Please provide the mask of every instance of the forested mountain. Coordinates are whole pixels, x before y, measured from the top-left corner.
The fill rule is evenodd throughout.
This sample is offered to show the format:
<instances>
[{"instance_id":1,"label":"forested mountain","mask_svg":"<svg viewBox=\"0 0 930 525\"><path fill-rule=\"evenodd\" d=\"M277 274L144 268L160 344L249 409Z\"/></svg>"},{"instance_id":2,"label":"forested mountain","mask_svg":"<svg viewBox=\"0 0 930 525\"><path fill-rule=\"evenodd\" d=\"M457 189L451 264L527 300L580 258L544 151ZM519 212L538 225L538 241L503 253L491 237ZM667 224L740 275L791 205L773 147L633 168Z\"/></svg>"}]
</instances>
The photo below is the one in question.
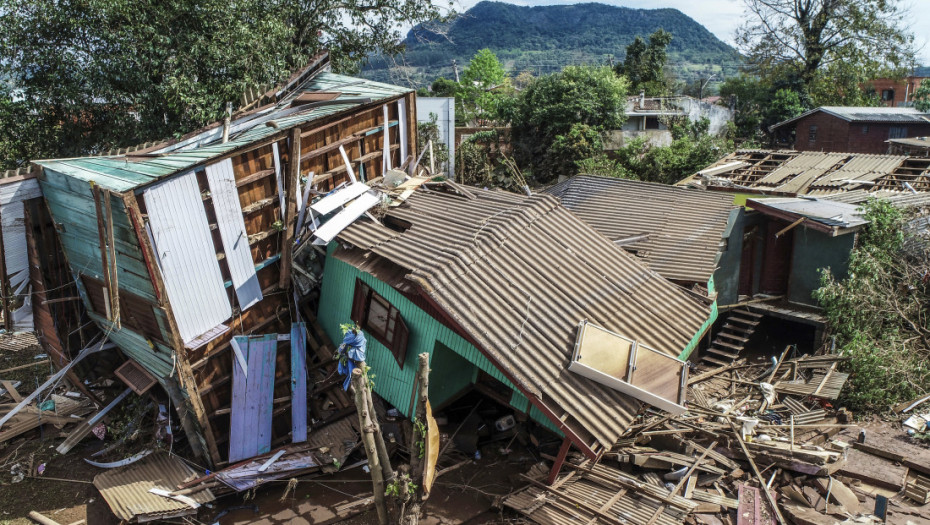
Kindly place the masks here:
<instances>
[{"instance_id":1,"label":"forested mountain","mask_svg":"<svg viewBox=\"0 0 930 525\"><path fill-rule=\"evenodd\" d=\"M406 84L410 83L423 84L440 76L453 77L452 60L456 59L460 71L478 50L486 47L495 52L511 75L528 70L538 75L554 72L569 64L600 64L622 61L626 47L638 35L645 37L661 27L675 35L669 48L672 72L685 82L716 73L732 74L738 65L739 56L736 51L688 16L675 9L635 9L594 3L528 7L485 0L449 22L421 24L410 30L406 38L406 54L395 59L374 56L364 71L364 76Z\"/></svg>"}]
</instances>

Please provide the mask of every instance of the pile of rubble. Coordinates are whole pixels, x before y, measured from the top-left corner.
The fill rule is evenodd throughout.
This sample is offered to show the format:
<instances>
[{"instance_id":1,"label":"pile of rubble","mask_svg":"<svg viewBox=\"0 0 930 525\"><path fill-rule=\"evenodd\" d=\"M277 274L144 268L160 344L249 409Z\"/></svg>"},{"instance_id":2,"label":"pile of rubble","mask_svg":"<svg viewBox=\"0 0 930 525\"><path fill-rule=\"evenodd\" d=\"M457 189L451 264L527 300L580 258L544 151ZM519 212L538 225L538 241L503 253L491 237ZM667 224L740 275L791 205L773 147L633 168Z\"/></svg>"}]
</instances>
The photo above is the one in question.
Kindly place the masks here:
<instances>
[{"instance_id":1,"label":"pile of rubble","mask_svg":"<svg viewBox=\"0 0 930 525\"><path fill-rule=\"evenodd\" d=\"M890 516L925 516L930 509L928 483L930 464L908 460L903 454L893 458L884 443L871 444L846 409L835 410L830 401L836 399L848 376L835 370L844 357L833 355L807 356L789 359L790 346L775 363L748 364L742 359L718 368L701 368L689 379L688 411L678 416L649 411L609 450L595 460L580 457L567 461L555 483L546 486L542 468L525 476L531 485L507 497L502 504L541 524L606 523L642 525L688 523L721 524L758 524L773 523L822 524L881 521ZM886 469L885 461L900 474L900 485L874 483ZM870 478L869 469L879 471Z\"/></svg>"}]
</instances>

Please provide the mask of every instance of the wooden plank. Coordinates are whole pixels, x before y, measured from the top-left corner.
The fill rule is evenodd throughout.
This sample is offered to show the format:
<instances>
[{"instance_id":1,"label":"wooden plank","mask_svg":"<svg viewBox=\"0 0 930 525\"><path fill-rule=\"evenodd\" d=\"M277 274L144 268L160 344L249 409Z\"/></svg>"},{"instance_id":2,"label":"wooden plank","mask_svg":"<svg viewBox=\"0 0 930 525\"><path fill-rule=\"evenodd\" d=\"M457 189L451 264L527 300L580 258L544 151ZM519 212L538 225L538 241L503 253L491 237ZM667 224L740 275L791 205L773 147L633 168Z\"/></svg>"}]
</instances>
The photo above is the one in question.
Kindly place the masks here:
<instances>
[{"instance_id":1,"label":"wooden plank","mask_svg":"<svg viewBox=\"0 0 930 525\"><path fill-rule=\"evenodd\" d=\"M114 323L114 329L118 330L121 329L119 295L119 288L116 253L112 205L112 196L110 191L106 189L101 189L101 195L104 199L105 207L105 222L107 241L107 261L109 268L109 274L111 281L108 287L110 306L112 313L111 317Z\"/></svg>"},{"instance_id":2,"label":"wooden plank","mask_svg":"<svg viewBox=\"0 0 930 525\"><path fill-rule=\"evenodd\" d=\"M290 339L291 347L291 403L292 425L292 442L297 443L306 441L307 437L307 382L306 359L306 323L293 323L291 329Z\"/></svg>"},{"instance_id":3,"label":"wooden plank","mask_svg":"<svg viewBox=\"0 0 930 525\"><path fill-rule=\"evenodd\" d=\"M107 234L103 216L103 211L101 207L101 188L92 181L91 185L96 213L101 270L101 273L108 292L108 298L112 297L111 291L113 288L110 277L110 264L108 264L108 253L106 241ZM112 320L112 304L108 304L106 309L105 316L108 320Z\"/></svg>"},{"instance_id":4,"label":"wooden plank","mask_svg":"<svg viewBox=\"0 0 930 525\"><path fill-rule=\"evenodd\" d=\"M23 398L18 392L12 382L7 380L0 380L0 383L13 400L17 403L21 402Z\"/></svg>"},{"instance_id":5,"label":"wooden plank","mask_svg":"<svg viewBox=\"0 0 930 525\"><path fill-rule=\"evenodd\" d=\"M287 184L285 185L286 205L284 216L285 227L281 252L281 268L279 282L279 287L284 290L288 289L290 283L291 259L295 232L294 230L297 217L297 194L299 183L301 157L300 153L301 147L301 132L299 128L292 129L289 157L289 163L287 175Z\"/></svg>"},{"instance_id":6,"label":"wooden plank","mask_svg":"<svg viewBox=\"0 0 930 525\"><path fill-rule=\"evenodd\" d=\"M273 406L273 394L275 383L275 367L277 348L277 334L264 335L258 342L260 359L260 383L254 397L258 407L258 430L257 434L258 453L267 453L271 450ZM253 381L258 378L253 375Z\"/></svg>"},{"instance_id":7,"label":"wooden plank","mask_svg":"<svg viewBox=\"0 0 930 525\"><path fill-rule=\"evenodd\" d=\"M239 361L233 360L233 373L232 396L230 420L230 432L228 461L231 463L251 456L247 451L248 438L252 433L246 431L249 418L247 399L248 391L247 377L245 369L241 366ZM247 361L250 353L249 337L237 336L233 339L238 340L238 345Z\"/></svg>"}]
</instances>

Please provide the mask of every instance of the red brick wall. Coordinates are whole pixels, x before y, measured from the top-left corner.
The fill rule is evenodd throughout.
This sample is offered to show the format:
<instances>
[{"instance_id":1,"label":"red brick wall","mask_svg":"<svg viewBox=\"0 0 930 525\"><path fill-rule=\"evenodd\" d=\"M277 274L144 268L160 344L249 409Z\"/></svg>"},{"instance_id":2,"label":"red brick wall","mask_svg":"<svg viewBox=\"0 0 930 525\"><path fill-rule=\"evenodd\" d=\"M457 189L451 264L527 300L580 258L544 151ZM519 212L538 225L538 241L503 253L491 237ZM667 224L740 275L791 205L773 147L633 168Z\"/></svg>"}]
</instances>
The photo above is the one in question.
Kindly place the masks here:
<instances>
[{"instance_id":1,"label":"red brick wall","mask_svg":"<svg viewBox=\"0 0 930 525\"><path fill-rule=\"evenodd\" d=\"M822 112L817 112L796 122L796 136L794 148L800 151L846 151L849 125L846 121ZM810 126L817 126L815 141L810 141Z\"/></svg>"},{"instance_id":2,"label":"red brick wall","mask_svg":"<svg viewBox=\"0 0 930 525\"><path fill-rule=\"evenodd\" d=\"M907 93L907 101L913 101L913 94L927 77L915 77L911 76L903 79L895 80L887 78L875 79L863 85L863 87L871 87L875 92L877 96L881 97L883 90L890 89L894 89L894 97L892 100L882 101L882 105L890 107L898 107L905 102L905 93Z\"/></svg>"},{"instance_id":3,"label":"red brick wall","mask_svg":"<svg viewBox=\"0 0 930 525\"><path fill-rule=\"evenodd\" d=\"M818 112L796 122L796 137L794 148L800 151L822 151L883 154L887 152L890 129L895 126L902 126L906 128L906 137L917 137L930 135L930 123L922 124L896 125L869 123L867 131L863 132L863 123L850 123L822 112ZM810 141L810 128L813 124L817 126L816 140Z\"/></svg>"}]
</instances>

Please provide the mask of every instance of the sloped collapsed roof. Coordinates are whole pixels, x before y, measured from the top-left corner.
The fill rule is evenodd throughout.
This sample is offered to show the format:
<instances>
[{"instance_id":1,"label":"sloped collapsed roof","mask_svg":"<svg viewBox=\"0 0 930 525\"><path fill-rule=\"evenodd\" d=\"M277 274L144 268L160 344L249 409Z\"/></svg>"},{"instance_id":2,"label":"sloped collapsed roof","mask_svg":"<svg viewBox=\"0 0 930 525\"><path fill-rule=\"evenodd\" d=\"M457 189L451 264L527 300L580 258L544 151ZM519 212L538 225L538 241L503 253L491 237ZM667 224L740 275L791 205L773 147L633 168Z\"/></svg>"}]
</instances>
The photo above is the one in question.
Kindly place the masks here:
<instances>
[{"instance_id":1,"label":"sloped collapsed roof","mask_svg":"<svg viewBox=\"0 0 930 525\"><path fill-rule=\"evenodd\" d=\"M739 150L726 156L710 166L677 183L678 186L695 186L730 191L792 196L797 195L811 195L822 196L856 190L866 190L880 196L889 196L912 192L930 192L930 159L923 157L832 152L802 152L790 150Z\"/></svg>"},{"instance_id":2,"label":"sloped collapsed roof","mask_svg":"<svg viewBox=\"0 0 930 525\"><path fill-rule=\"evenodd\" d=\"M289 129L336 114L346 112L367 104L396 97L412 91L407 88L322 71L306 81L280 102L248 113L232 122L229 142L221 143L221 128L212 127L185 140L150 153L34 161L38 165L81 180L92 181L111 190L121 192L148 184L173 174L203 166L212 160L241 148L246 148L263 141L269 142L286 135ZM302 94L315 92L340 92L337 98L323 102L291 107L291 103Z\"/></svg>"},{"instance_id":3,"label":"sloped collapsed roof","mask_svg":"<svg viewBox=\"0 0 930 525\"><path fill-rule=\"evenodd\" d=\"M746 204L763 213L776 216L780 218L793 221L802 218L807 222L803 225L834 235L848 233L856 230L868 223L859 205L825 199L821 199L806 197L796 198L779 198L751 199Z\"/></svg>"},{"instance_id":4,"label":"sloped collapsed roof","mask_svg":"<svg viewBox=\"0 0 930 525\"><path fill-rule=\"evenodd\" d=\"M693 282L707 282L715 271L722 251L731 210L735 209L732 196L654 183L588 175L579 175L549 188L544 192L558 197L562 204L613 242L643 235L649 235L641 241L622 245L633 249L646 265L668 279Z\"/></svg>"},{"instance_id":5,"label":"sloped collapsed roof","mask_svg":"<svg viewBox=\"0 0 930 525\"><path fill-rule=\"evenodd\" d=\"M571 430L591 445L593 441L609 448L629 425L642 403L567 370L580 321L585 320L641 342L668 355L679 356L712 314L708 305L699 302L618 247L548 195L523 196L446 184L439 191L419 190L401 207L388 209L385 219L410 225L401 233L363 217L339 235L340 241L401 266L413 282L464 329L468 337L529 397L541 400Z\"/></svg>"}]
</instances>

